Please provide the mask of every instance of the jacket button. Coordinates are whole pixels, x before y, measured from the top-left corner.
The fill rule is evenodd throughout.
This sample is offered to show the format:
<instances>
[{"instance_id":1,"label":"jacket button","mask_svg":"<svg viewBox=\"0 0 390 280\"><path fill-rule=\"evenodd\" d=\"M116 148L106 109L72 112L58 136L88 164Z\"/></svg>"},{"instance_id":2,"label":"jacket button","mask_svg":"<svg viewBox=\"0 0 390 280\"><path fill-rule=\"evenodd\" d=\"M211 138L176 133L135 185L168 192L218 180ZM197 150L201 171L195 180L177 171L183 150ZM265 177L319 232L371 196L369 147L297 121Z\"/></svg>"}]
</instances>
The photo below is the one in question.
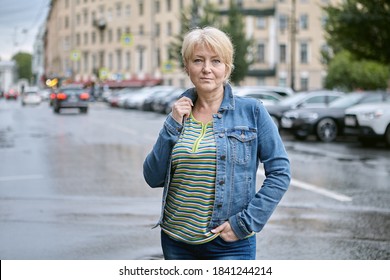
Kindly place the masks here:
<instances>
[{"instance_id":1,"label":"jacket button","mask_svg":"<svg viewBox=\"0 0 390 280\"><path fill-rule=\"evenodd\" d=\"M222 204L220 203L216 205L218 206L216 207L221 208L222 206Z\"/></svg>"},{"instance_id":2,"label":"jacket button","mask_svg":"<svg viewBox=\"0 0 390 280\"><path fill-rule=\"evenodd\" d=\"M220 159L223 160L227 159L226 158L226 156L225 155L221 155Z\"/></svg>"},{"instance_id":3,"label":"jacket button","mask_svg":"<svg viewBox=\"0 0 390 280\"><path fill-rule=\"evenodd\" d=\"M225 137L224 136L224 133L220 133L219 136L221 138Z\"/></svg>"},{"instance_id":4,"label":"jacket button","mask_svg":"<svg viewBox=\"0 0 390 280\"><path fill-rule=\"evenodd\" d=\"M217 116L220 120L222 118L222 114L219 113Z\"/></svg>"},{"instance_id":5,"label":"jacket button","mask_svg":"<svg viewBox=\"0 0 390 280\"><path fill-rule=\"evenodd\" d=\"M223 185L225 182L226 181L223 180L219 181L219 185Z\"/></svg>"}]
</instances>

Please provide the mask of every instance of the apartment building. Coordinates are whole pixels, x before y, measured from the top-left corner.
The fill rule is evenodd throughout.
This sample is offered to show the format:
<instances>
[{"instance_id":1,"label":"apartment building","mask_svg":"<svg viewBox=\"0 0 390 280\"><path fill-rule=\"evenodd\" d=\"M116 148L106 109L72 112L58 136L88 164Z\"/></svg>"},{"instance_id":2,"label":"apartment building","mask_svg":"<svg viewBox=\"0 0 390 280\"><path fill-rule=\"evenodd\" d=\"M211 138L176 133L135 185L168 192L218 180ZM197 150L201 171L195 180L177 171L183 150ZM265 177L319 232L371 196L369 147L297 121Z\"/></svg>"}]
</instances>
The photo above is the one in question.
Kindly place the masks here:
<instances>
[{"instance_id":1,"label":"apartment building","mask_svg":"<svg viewBox=\"0 0 390 280\"><path fill-rule=\"evenodd\" d=\"M46 24L45 49L45 73L47 77L62 77L83 82L103 80L114 85L141 85L160 83L186 87L191 85L189 79L180 67L180 63L170 58L169 45L181 31L180 12L191 6L194 0L51 0L51 7ZM241 85L273 85L292 86L297 90L301 90L321 88L326 72L321 62L320 50L326 46L322 29L325 17L320 6L342 0L237 0L245 16L245 31L247 36L255 41L251 54L254 60L247 77ZM222 12L228 8L230 0L204 0L216 5Z\"/></svg>"}]
</instances>

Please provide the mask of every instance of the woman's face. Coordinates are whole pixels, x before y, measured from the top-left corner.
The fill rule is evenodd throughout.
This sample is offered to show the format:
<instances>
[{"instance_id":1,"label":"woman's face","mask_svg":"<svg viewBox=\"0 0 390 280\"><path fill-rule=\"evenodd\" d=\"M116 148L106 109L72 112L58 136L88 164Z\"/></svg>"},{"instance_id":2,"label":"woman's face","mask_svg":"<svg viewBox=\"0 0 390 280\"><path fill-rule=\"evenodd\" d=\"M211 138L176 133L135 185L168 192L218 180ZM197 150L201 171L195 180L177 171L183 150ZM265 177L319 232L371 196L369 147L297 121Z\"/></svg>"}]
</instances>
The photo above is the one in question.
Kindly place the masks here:
<instances>
[{"instance_id":1,"label":"woman's face","mask_svg":"<svg viewBox=\"0 0 390 280\"><path fill-rule=\"evenodd\" d=\"M189 60L187 64L187 71L190 78L196 88L200 92L211 92L223 88L223 86L227 69L226 66L219 56L207 46L200 45L196 45L194 49L193 53Z\"/></svg>"}]
</instances>

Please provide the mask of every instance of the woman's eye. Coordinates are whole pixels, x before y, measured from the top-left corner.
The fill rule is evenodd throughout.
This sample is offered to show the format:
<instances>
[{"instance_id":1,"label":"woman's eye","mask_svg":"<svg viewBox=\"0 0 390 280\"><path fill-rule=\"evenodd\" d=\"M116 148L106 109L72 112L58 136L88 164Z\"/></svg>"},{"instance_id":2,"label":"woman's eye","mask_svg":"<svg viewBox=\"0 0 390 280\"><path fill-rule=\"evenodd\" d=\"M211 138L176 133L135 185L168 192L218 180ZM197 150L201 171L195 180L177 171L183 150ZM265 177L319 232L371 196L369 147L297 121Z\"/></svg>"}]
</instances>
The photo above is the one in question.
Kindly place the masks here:
<instances>
[{"instance_id":1,"label":"woman's eye","mask_svg":"<svg viewBox=\"0 0 390 280\"><path fill-rule=\"evenodd\" d=\"M215 64L219 64L222 62L220 60L216 59L212 61L214 65Z\"/></svg>"},{"instance_id":2,"label":"woman's eye","mask_svg":"<svg viewBox=\"0 0 390 280\"><path fill-rule=\"evenodd\" d=\"M200 59L194 59L194 61L193 62L197 64L202 63L202 60Z\"/></svg>"}]
</instances>

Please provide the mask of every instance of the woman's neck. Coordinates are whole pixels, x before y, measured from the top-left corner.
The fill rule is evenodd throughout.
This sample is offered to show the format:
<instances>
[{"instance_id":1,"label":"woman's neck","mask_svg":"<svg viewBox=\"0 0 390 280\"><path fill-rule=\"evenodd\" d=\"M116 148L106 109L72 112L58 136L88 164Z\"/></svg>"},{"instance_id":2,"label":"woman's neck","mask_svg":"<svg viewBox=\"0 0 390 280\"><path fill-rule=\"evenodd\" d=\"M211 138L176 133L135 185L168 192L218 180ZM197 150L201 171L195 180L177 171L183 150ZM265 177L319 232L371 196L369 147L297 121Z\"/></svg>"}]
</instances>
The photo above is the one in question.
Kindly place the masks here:
<instances>
[{"instance_id":1,"label":"woman's neck","mask_svg":"<svg viewBox=\"0 0 390 280\"><path fill-rule=\"evenodd\" d=\"M223 88L222 91L217 92L214 94L200 94L198 93L197 99L195 103L194 107L192 111L193 114L196 119L204 123L211 121L212 117L213 114L217 113L221 105L223 98Z\"/></svg>"}]
</instances>

